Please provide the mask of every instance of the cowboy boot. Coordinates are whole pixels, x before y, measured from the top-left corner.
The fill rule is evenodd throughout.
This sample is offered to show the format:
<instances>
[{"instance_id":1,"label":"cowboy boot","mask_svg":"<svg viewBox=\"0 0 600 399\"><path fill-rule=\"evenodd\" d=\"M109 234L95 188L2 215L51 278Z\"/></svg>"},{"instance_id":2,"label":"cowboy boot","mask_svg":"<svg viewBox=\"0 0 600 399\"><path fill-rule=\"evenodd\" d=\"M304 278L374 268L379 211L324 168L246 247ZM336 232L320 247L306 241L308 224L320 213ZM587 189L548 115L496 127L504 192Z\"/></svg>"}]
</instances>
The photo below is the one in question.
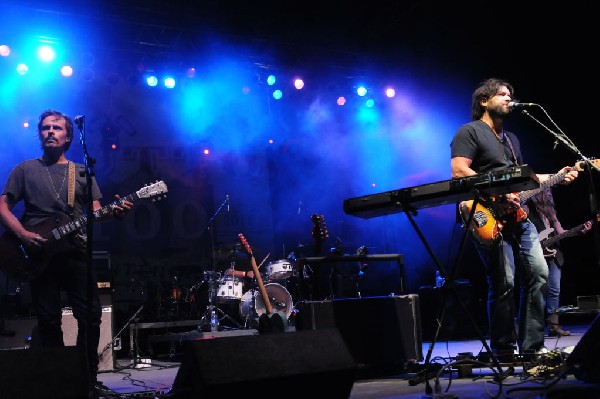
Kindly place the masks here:
<instances>
[{"instance_id":1,"label":"cowboy boot","mask_svg":"<svg viewBox=\"0 0 600 399\"><path fill-rule=\"evenodd\" d=\"M558 337L571 335L570 331L564 330L563 330L559 324L559 319L558 314L554 313L548 316L548 335L549 337L553 337L558 336Z\"/></svg>"}]
</instances>

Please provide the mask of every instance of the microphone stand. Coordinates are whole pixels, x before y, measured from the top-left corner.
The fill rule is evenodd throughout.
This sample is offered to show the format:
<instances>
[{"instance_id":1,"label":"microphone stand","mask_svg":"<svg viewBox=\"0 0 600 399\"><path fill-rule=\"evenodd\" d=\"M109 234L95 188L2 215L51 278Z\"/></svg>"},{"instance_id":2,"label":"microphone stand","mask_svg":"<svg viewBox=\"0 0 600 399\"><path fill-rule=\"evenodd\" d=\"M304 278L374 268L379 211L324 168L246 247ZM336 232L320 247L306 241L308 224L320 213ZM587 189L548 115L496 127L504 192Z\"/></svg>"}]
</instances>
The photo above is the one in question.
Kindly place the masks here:
<instances>
[{"instance_id":1,"label":"microphone stand","mask_svg":"<svg viewBox=\"0 0 600 399\"><path fill-rule=\"evenodd\" d=\"M92 252L94 213L93 207L92 178L95 174L93 169L96 160L90 156L86 146L85 135L85 126L84 117L76 118L75 122L80 133L80 142L82 146L84 157L86 184L87 190L86 189L87 206L85 207L86 215L86 252L87 274L86 278L87 298L87 315L85 335L85 363L89 371L90 363L89 352L92 348L88 348L89 344L89 336L92 325L91 321L92 317L93 286L92 271ZM88 385L91 395L93 388L90 373L88 372ZM95 351L98 348L93 348Z\"/></svg>"},{"instance_id":2,"label":"microphone stand","mask_svg":"<svg viewBox=\"0 0 600 399\"><path fill-rule=\"evenodd\" d=\"M209 279L209 287L208 291L209 295L209 303L201 319L197 331L203 331L202 326L208 321L210 331L211 321L212 312L219 312L239 327L239 324L232 318L220 309L214 305L216 294L216 283L215 279L216 273L216 254L214 230L214 223L216 218L225 206L229 207L229 195L226 195L225 199L219 206L209 220L203 230L207 230L210 231L212 259L212 273ZM219 318L217 318L217 331L219 326Z\"/></svg>"},{"instance_id":3,"label":"microphone stand","mask_svg":"<svg viewBox=\"0 0 600 399\"><path fill-rule=\"evenodd\" d=\"M600 172L600 168L590 161L590 158L584 156L573 142L560 128L553 120L541 105L535 104L535 106L539 107L546 116L558 131L558 133L549 128L531 114L525 109L521 110L522 113L530 118L543 127L555 137L554 149L558 144L559 142L562 143L570 150L581 159L584 160L588 171L594 169ZM590 208L591 214L598 215L597 195L592 174L588 172L588 183ZM594 238L597 257L599 255L598 263L600 266L600 234L597 229L594 229Z\"/></svg>"}]
</instances>

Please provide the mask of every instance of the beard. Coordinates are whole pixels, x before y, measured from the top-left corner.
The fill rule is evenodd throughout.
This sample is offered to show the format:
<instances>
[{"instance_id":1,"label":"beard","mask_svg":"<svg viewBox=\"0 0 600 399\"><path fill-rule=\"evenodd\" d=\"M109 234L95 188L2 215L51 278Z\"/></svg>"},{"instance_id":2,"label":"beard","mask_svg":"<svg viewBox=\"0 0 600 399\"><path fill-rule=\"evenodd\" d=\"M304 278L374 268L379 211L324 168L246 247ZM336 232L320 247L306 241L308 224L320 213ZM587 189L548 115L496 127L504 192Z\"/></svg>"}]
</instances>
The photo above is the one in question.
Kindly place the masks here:
<instances>
[{"instance_id":1,"label":"beard","mask_svg":"<svg viewBox=\"0 0 600 399\"><path fill-rule=\"evenodd\" d=\"M49 159L58 160L60 157L65 151L65 147L64 145L60 146L50 146L42 145L42 149L44 153L45 156Z\"/></svg>"}]
</instances>

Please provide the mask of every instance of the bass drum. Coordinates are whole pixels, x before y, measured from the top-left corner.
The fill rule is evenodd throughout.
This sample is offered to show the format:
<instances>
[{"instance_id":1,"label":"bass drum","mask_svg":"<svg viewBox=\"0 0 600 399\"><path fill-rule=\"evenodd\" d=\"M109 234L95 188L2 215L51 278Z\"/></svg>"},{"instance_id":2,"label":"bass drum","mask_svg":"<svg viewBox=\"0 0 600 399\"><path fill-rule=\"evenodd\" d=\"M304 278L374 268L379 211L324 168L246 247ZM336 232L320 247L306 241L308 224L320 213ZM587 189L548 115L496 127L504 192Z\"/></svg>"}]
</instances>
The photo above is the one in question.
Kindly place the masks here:
<instances>
[{"instance_id":1,"label":"bass drum","mask_svg":"<svg viewBox=\"0 0 600 399\"><path fill-rule=\"evenodd\" d=\"M280 311L286 314L286 317L289 318L293 310L293 301L291 296L285 287L275 283L265 284L265 289L274 312ZM251 289L245 293L242 297L240 305L240 314L243 320L246 320L259 317L266 312L266 307L261 295L259 289Z\"/></svg>"}]
</instances>

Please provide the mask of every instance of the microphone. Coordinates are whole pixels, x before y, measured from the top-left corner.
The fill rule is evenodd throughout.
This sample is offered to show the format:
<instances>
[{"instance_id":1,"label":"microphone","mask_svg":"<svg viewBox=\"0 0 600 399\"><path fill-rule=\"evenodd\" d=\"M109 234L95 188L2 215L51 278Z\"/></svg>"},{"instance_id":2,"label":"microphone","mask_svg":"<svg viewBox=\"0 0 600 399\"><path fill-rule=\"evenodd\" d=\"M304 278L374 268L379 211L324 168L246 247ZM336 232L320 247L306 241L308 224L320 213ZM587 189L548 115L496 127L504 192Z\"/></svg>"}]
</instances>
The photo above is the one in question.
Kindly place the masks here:
<instances>
[{"instance_id":1,"label":"microphone","mask_svg":"<svg viewBox=\"0 0 600 399\"><path fill-rule=\"evenodd\" d=\"M74 117L74 123L75 123L80 126L81 126L82 123L84 123L85 117L84 115L78 115Z\"/></svg>"},{"instance_id":2,"label":"microphone","mask_svg":"<svg viewBox=\"0 0 600 399\"><path fill-rule=\"evenodd\" d=\"M538 104L532 103L523 103L511 101L508 105L510 109L519 108L527 108L531 107L538 106Z\"/></svg>"},{"instance_id":3,"label":"microphone","mask_svg":"<svg viewBox=\"0 0 600 399\"><path fill-rule=\"evenodd\" d=\"M227 211L228 213L230 210L229 196L227 193L226 195Z\"/></svg>"}]
</instances>

